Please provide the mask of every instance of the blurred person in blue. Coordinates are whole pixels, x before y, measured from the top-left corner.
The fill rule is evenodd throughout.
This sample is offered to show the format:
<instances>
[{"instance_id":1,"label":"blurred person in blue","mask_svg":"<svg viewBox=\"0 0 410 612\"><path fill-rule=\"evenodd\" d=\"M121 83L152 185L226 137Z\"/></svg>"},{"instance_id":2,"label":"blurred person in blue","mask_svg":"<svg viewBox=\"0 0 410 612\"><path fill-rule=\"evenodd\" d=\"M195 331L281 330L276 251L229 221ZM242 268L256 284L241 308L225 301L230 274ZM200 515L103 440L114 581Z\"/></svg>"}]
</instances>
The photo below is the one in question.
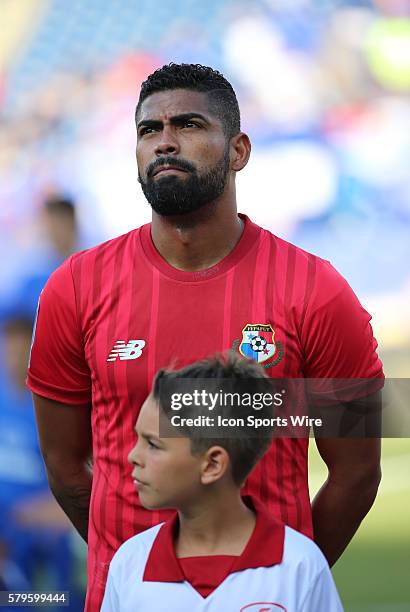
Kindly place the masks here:
<instances>
[{"instance_id":1,"label":"blurred person in blue","mask_svg":"<svg viewBox=\"0 0 410 612\"><path fill-rule=\"evenodd\" d=\"M39 588L39 579L42 588L65 590L72 587L73 557L71 550L71 531L69 523L49 492L46 474L39 449L31 397L25 385L26 368L30 347L33 323L33 307L27 302L23 305L13 306L2 325L1 357L5 366L0 373L0 582L10 590L29 590Z\"/></svg>"},{"instance_id":2,"label":"blurred person in blue","mask_svg":"<svg viewBox=\"0 0 410 612\"><path fill-rule=\"evenodd\" d=\"M27 249L22 250L13 258L9 265L11 269L7 271L3 267L1 279L4 275L13 277L11 284L6 281L0 293L0 311L9 312L11 303L17 303L23 294L25 303L36 304L41 291L51 273L63 263L68 256L82 248L75 203L72 198L56 191L45 196L38 213L39 236L33 230L33 244Z\"/></svg>"},{"instance_id":3,"label":"blurred person in blue","mask_svg":"<svg viewBox=\"0 0 410 612\"><path fill-rule=\"evenodd\" d=\"M79 230L77 220L75 205L72 199L61 194L56 193L46 197L40 211L40 220L45 240L39 248L37 271L23 278L20 290L32 303L36 303L42 289L51 273L64 262L67 257L80 249Z\"/></svg>"},{"instance_id":4,"label":"blurred person in blue","mask_svg":"<svg viewBox=\"0 0 410 612\"><path fill-rule=\"evenodd\" d=\"M44 226L50 246L50 263L53 269L58 266L70 255L79 249L79 233L75 205L71 198L58 194L54 194L46 198L41 212Z\"/></svg>"}]
</instances>

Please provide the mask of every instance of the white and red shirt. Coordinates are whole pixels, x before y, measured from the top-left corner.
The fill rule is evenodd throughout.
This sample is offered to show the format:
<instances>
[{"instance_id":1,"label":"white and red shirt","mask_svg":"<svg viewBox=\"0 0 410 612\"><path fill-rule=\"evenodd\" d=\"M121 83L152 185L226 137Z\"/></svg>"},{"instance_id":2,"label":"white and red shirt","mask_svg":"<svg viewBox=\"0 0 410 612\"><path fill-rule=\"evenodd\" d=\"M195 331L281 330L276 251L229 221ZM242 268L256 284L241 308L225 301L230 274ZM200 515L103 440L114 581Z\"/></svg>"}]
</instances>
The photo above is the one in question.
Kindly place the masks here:
<instances>
[{"instance_id":1,"label":"white and red shirt","mask_svg":"<svg viewBox=\"0 0 410 612\"><path fill-rule=\"evenodd\" d=\"M242 554L233 558L224 575L218 572L218 563L212 556L204 558L207 563L208 581L213 582L213 587L205 597L195 585L194 579L188 580L183 569L183 562L188 560L176 558L173 541L178 529L178 515L162 524L133 537L122 545L111 562L105 594L101 610L105 612L146 612L164 610L168 612L280 612L339 612L343 610L328 564L318 547L308 538L272 518L260 504L253 502L256 512L256 526ZM197 575L197 582L201 583L201 576Z\"/></svg>"},{"instance_id":2,"label":"white and red shirt","mask_svg":"<svg viewBox=\"0 0 410 612\"><path fill-rule=\"evenodd\" d=\"M110 560L120 544L137 533L167 519L170 515L168 511L153 512L143 508L133 485L127 455L135 443L133 427L157 369L171 365L183 366L223 350L232 350L250 354L249 328L261 326L259 333L267 339L267 352L260 362L270 376L277 378L379 378L382 387L382 365L377 355L369 315L362 307L348 284L328 262L306 252L262 229L243 216L245 223L243 234L234 249L219 263L208 269L196 272L185 272L174 268L163 259L152 242L149 224L89 250L72 255L51 277L41 295L27 383L34 393L65 404L92 404L94 471L89 522L88 591L86 610L96 612L101 602ZM261 500L271 514L302 533L313 536L307 473L308 439L277 438L249 476L243 492Z\"/></svg>"}]
</instances>

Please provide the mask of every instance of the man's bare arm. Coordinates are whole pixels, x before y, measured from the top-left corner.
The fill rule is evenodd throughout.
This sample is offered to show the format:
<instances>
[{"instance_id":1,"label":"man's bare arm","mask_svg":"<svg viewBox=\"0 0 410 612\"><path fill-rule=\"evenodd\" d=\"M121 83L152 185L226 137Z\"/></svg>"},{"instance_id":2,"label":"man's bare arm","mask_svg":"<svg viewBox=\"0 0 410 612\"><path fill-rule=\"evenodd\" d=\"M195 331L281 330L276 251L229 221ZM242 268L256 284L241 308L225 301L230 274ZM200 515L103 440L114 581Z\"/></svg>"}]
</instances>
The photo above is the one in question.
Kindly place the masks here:
<instances>
[{"instance_id":1,"label":"man's bare arm","mask_svg":"<svg viewBox=\"0 0 410 612\"><path fill-rule=\"evenodd\" d=\"M317 438L316 443L320 454L327 466L329 471L328 477L313 501L312 508L314 535L315 541L321 549L331 566L337 561L353 537L362 521L372 506L376 496L381 477L380 461L381 445L380 439L376 438L346 438L324 439Z\"/></svg>"},{"instance_id":2,"label":"man's bare arm","mask_svg":"<svg viewBox=\"0 0 410 612\"><path fill-rule=\"evenodd\" d=\"M48 479L51 491L59 504L81 536L87 542L90 499L92 482L92 450L91 405L67 405L33 394L40 446L46 467Z\"/></svg>"}]
</instances>

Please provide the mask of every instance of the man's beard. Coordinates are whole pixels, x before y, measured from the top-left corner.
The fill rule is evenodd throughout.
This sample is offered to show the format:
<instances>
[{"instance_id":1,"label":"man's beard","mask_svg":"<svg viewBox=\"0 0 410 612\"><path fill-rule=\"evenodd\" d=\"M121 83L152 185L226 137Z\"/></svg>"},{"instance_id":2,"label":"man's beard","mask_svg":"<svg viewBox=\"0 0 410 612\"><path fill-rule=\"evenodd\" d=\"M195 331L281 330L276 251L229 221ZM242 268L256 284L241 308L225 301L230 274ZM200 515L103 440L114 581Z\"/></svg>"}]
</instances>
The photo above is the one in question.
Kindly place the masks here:
<instances>
[{"instance_id":1,"label":"man's beard","mask_svg":"<svg viewBox=\"0 0 410 612\"><path fill-rule=\"evenodd\" d=\"M139 173L139 179L144 195L156 213L163 216L180 215L188 214L197 210L220 197L224 190L229 169L229 149L226 147L223 157L212 169L202 175L198 173L196 167L188 161L176 159L170 156L159 157L147 170L147 179L143 180ZM166 164L185 170L188 174L187 178L181 178L175 175L167 175L162 178L155 179L152 174L155 169Z\"/></svg>"}]
</instances>

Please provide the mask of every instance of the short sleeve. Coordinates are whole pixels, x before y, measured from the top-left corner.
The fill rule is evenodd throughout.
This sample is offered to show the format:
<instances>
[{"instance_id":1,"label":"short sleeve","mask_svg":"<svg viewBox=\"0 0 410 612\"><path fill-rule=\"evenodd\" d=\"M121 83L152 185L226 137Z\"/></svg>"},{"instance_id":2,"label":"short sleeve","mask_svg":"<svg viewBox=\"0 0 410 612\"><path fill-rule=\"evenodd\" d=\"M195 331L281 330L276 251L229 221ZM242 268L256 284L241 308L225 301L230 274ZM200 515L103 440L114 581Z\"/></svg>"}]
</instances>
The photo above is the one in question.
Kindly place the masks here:
<instances>
[{"instance_id":1,"label":"short sleeve","mask_svg":"<svg viewBox=\"0 0 410 612\"><path fill-rule=\"evenodd\" d=\"M120 610L119 599L117 591L114 582L114 578L111 569L109 570L108 576L103 600L101 608L101 612L117 612Z\"/></svg>"},{"instance_id":2,"label":"short sleeve","mask_svg":"<svg viewBox=\"0 0 410 612\"><path fill-rule=\"evenodd\" d=\"M40 296L30 356L27 380L27 384L30 390L41 396L66 404L83 404L91 401L91 380L90 371L85 359L82 336L78 320L73 279L71 269L71 257L52 274Z\"/></svg>"},{"instance_id":3,"label":"short sleeve","mask_svg":"<svg viewBox=\"0 0 410 612\"><path fill-rule=\"evenodd\" d=\"M343 608L331 573L329 568L325 567L319 574L314 581L305 598L301 607L297 612L343 612Z\"/></svg>"},{"instance_id":4,"label":"short sleeve","mask_svg":"<svg viewBox=\"0 0 410 612\"><path fill-rule=\"evenodd\" d=\"M370 322L371 317L362 306L352 289L342 276L327 262L321 260L315 284L302 326L301 334L304 356L304 377L315 379L377 379L373 388L374 392L382 387L384 378L382 364L377 354L377 345Z\"/></svg>"}]
</instances>

